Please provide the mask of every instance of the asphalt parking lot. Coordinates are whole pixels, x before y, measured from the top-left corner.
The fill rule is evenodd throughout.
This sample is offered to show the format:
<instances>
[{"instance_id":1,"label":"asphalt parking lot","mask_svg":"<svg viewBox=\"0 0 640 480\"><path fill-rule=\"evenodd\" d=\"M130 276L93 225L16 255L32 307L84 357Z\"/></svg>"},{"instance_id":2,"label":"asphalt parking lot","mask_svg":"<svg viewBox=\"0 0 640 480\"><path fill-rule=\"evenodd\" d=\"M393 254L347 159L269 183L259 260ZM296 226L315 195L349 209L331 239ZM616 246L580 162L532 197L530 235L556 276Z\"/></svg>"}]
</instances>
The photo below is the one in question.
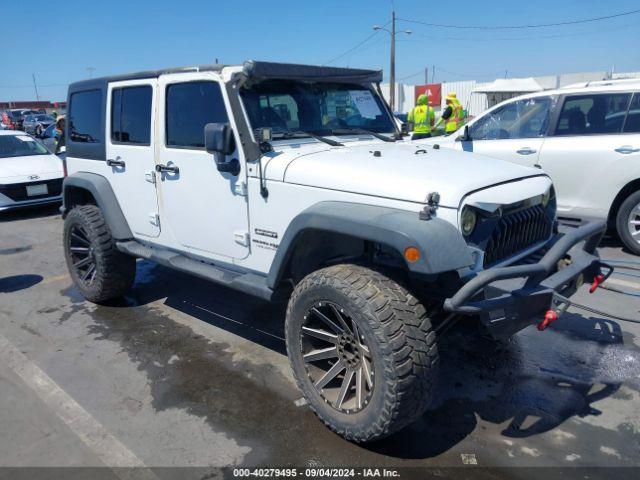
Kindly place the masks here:
<instances>
[{"instance_id":1,"label":"asphalt parking lot","mask_svg":"<svg viewBox=\"0 0 640 480\"><path fill-rule=\"evenodd\" d=\"M337 466L342 465L465 467L558 466L637 466L640 444L640 325L606 318L573 308L544 333L530 326L508 341L491 344L461 325L441 340L441 383L439 395L421 421L390 438L365 446L350 444L326 429L302 403L289 371L283 337L284 306L268 304L245 295L141 261L135 288L121 303L100 307L83 301L67 276L61 245L62 221L55 208L0 214L0 466L208 466L253 465ZM578 302L628 318L640 318L640 298L600 289L594 296L581 290ZM600 254L605 258L632 259L614 239L606 239ZM615 275L609 285L640 295L638 279Z\"/></svg>"}]
</instances>

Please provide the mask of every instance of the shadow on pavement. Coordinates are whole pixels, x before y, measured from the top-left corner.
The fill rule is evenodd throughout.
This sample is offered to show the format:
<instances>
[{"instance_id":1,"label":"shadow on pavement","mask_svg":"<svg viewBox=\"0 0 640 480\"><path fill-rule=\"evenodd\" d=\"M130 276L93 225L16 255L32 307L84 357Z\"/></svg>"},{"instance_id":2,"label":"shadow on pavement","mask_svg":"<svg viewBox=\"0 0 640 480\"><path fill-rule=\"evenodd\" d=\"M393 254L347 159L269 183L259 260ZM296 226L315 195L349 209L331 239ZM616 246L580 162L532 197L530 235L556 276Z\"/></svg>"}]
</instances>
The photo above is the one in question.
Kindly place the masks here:
<instances>
[{"instance_id":1,"label":"shadow on pavement","mask_svg":"<svg viewBox=\"0 0 640 480\"><path fill-rule=\"evenodd\" d=\"M11 293L29 288L39 283L43 280L43 276L32 274L25 274L21 275L18 275L0 278L0 293Z\"/></svg>"}]
</instances>

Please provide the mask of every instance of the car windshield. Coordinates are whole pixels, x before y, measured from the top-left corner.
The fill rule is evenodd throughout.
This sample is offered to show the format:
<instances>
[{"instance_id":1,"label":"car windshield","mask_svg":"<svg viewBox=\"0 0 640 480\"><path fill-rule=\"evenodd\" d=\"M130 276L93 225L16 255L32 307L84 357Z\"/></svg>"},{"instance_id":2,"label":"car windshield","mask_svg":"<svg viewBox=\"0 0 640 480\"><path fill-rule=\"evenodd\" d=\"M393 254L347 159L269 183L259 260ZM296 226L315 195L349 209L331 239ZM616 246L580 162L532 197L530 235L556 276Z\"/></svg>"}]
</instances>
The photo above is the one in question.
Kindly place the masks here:
<instances>
[{"instance_id":1,"label":"car windshield","mask_svg":"<svg viewBox=\"0 0 640 480\"><path fill-rule=\"evenodd\" d=\"M48 150L41 144L27 135L0 135L0 158L6 158L23 156L42 155L49 154Z\"/></svg>"},{"instance_id":2,"label":"car windshield","mask_svg":"<svg viewBox=\"0 0 640 480\"><path fill-rule=\"evenodd\" d=\"M54 121L54 119L52 116L48 115L36 115L35 118L36 121L43 121L47 122L50 121Z\"/></svg>"},{"instance_id":3,"label":"car windshield","mask_svg":"<svg viewBox=\"0 0 640 480\"><path fill-rule=\"evenodd\" d=\"M378 133L395 133L395 126L379 96L370 89L360 85L336 83L284 81L261 82L242 89L241 94L252 128L271 127L274 139L295 136L305 136L305 132L321 135L348 135L365 130Z\"/></svg>"}]
</instances>

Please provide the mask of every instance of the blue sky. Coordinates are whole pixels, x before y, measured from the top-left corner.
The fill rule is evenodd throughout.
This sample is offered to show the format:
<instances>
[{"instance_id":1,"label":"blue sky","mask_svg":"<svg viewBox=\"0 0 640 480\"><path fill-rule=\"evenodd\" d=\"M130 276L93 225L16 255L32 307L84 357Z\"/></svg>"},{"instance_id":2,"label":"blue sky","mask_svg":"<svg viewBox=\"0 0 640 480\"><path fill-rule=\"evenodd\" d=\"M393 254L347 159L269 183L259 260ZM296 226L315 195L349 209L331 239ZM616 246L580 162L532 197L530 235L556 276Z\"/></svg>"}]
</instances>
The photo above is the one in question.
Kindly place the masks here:
<instances>
[{"instance_id":1,"label":"blue sky","mask_svg":"<svg viewBox=\"0 0 640 480\"><path fill-rule=\"evenodd\" d=\"M250 59L323 64L347 51L373 33L372 26L390 20L391 2L387 0L256 1L136 0L93 0L23 1L0 0L0 17L3 28L0 42L0 101L35 99L31 74L36 74L41 99L64 100L67 83L88 77L87 67L93 67L96 76L182 65L210 63L217 57L221 63L237 63ZM435 81L468 79L489 80L503 75L506 69L511 77L600 70L640 71L640 13L605 21L551 28L504 30L474 30L442 28L399 22L398 29L412 29L413 35L398 35L396 77L410 83L422 83L424 66L435 67ZM466 25L513 25L550 23L609 15L640 8L637 0L598 1L594 0L482 1L431 2L408 0L394 0L397 17L427 22ZM332 65L381 68L388 74L389 35L381 31L359 48L335 61Z\"/></svg>"}]
</instances>

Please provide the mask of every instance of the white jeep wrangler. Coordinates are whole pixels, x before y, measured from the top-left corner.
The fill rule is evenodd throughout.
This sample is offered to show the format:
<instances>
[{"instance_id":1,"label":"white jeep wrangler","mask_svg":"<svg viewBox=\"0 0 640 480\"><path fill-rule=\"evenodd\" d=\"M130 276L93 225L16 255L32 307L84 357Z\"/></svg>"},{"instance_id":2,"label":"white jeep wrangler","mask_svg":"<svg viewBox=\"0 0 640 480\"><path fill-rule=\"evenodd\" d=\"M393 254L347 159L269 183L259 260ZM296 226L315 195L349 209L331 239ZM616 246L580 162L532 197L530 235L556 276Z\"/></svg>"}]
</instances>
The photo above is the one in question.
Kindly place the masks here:
<instances>
[{"instance_id":1,"label":"white jeep wrangler","mask_svg":"<svg viewBox=\"0 0 640 480\"><path fill-rule=\"evenodd\" d=\"M567 299L583 281L602 281L602 266L595 249L605 229L604 222L589 223L564 235L557 232L555 196L551 181L542 171L460 152L427 148L403 140L380 93L381 72L248 61L242 66L210 66L157 71L82 81L69 86L67 138L67 176L63 187L64 247L70 275L86 299L100 303L124 294L134 283L137 256L270 300L288 298L285 330L287 348L295 378L310 406L328 426L348 439L361 442L386 436L413 421L426 410L437 379L439 325L434 319L468 314L496 337L508 336L548 315L545 326L567 306Z\"/></svg>"}]
</instances>

